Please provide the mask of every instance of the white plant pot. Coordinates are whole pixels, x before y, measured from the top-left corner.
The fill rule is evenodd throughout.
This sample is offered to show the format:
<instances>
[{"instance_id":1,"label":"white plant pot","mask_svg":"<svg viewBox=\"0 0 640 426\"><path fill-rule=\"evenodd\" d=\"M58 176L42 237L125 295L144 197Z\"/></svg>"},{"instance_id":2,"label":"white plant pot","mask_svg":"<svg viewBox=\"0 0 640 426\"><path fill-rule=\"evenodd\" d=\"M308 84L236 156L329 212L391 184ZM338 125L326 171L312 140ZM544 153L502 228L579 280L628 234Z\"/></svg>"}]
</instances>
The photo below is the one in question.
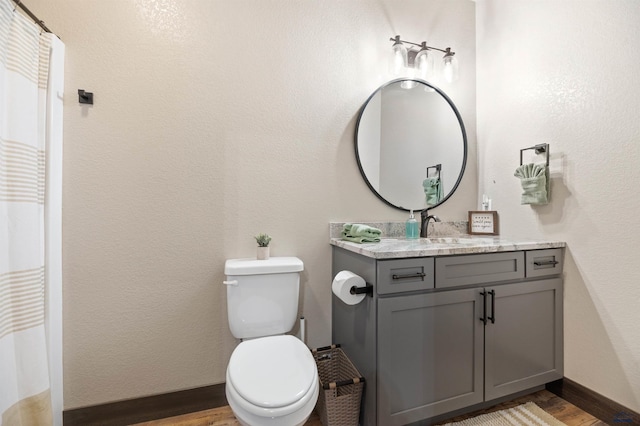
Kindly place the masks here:
<instances>
[{"instance_id":1,"label":"white plant pot","mask_svg":"<svg viewBox=\"0 0 640 426\"><path fill-rule=\"evenodd\" d=\"M257 259L260 260L265 260L269 259L269 247L258 247L257 250Z\"/></svg>"}]
</instances>

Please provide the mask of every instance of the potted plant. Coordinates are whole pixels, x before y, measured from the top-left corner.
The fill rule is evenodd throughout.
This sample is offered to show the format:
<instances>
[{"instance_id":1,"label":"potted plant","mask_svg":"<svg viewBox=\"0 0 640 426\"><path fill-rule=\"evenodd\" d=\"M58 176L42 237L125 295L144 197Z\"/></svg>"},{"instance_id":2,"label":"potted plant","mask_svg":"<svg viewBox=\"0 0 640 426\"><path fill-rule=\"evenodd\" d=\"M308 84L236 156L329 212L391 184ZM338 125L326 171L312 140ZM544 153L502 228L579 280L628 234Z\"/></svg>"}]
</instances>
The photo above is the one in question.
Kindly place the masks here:
<instances>
[{"instance_id":1,"label":"potted plant","mask_svg":"<svg viewBox=\"0 0 640 426\"><path fill-rule=\"evenodd\" d=\"M257 260L264 260L269 259L269 244L272 238L267 234L261 233L255 236L258 245L257 254Z\"/></svg>"}]
</instances>

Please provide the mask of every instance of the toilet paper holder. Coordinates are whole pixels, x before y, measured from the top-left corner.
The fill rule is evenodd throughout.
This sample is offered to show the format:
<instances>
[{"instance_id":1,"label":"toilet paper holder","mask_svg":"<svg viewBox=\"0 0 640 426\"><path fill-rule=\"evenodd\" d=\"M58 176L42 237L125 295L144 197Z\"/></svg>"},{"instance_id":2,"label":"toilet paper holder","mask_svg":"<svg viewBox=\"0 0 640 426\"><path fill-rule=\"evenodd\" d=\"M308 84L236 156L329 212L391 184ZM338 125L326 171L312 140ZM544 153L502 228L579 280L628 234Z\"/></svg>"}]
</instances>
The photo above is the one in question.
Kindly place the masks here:
<instances>
[{"instance_id":1,"label":"toilet paper holder","mask_svg":"<svg viewBox=\"0 0 640 426\"><path fill-rule=\"evenodd\" d=\"M357 294L367 294L373 297L373 285L368 283L363 287L359 287L353 286L350 289L350 294L354 295Z\"/></svg>"}]
</instances>

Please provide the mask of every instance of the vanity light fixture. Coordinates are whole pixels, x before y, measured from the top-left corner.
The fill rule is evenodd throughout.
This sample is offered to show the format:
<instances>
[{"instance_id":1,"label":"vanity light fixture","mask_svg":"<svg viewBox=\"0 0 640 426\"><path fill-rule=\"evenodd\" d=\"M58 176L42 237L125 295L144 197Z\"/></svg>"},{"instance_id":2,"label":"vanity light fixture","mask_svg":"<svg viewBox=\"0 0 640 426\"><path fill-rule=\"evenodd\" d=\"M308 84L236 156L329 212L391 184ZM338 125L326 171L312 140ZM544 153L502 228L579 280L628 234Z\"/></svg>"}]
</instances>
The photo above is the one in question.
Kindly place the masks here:
<instances>
[{"instance_id":1,"label":"vanity light fixture","mask_svg":"<svg viewBox=\"0 0 640 426\"><path fill-rule=\"evenodd\" d=\"M459 76L459 69L458 62L453 51L448 47L444 49L428 46L425 41L420 44L400 39L400 34L389 40L394 42L392 48L391 71L394 76L398 76L403 73L408 69L412 77L416 77L425 80L429 80L435 75L434 56L433 50L445 53L442 59L442 74L445 80L450 83L457 80ZM412 45L407 49L405 45Z\"/></svg>"}]
</instances>

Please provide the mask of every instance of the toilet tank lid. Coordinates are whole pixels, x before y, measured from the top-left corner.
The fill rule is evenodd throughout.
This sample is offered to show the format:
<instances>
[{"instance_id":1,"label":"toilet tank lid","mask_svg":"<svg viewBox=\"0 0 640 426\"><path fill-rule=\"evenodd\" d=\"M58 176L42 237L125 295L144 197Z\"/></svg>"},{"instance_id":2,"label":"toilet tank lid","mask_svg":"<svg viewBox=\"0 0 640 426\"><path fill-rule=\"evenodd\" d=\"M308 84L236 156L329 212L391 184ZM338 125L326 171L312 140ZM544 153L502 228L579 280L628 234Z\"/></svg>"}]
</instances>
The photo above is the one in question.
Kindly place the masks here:
<instances>
[{"instance_id":1,"label":"toilet tank lid","mask_svg":"<svg viewBox=\"0 0 640 426\"><path fill-rule=\"evenodd\" d=\"M270 257L269 259L263 260L258 260L254 258L236 259L228 259L225 263L225 275L248 275L269 274L284 273L299 272L304 269L303 263L298 257Z\"/></svg>"}]
</instances>

